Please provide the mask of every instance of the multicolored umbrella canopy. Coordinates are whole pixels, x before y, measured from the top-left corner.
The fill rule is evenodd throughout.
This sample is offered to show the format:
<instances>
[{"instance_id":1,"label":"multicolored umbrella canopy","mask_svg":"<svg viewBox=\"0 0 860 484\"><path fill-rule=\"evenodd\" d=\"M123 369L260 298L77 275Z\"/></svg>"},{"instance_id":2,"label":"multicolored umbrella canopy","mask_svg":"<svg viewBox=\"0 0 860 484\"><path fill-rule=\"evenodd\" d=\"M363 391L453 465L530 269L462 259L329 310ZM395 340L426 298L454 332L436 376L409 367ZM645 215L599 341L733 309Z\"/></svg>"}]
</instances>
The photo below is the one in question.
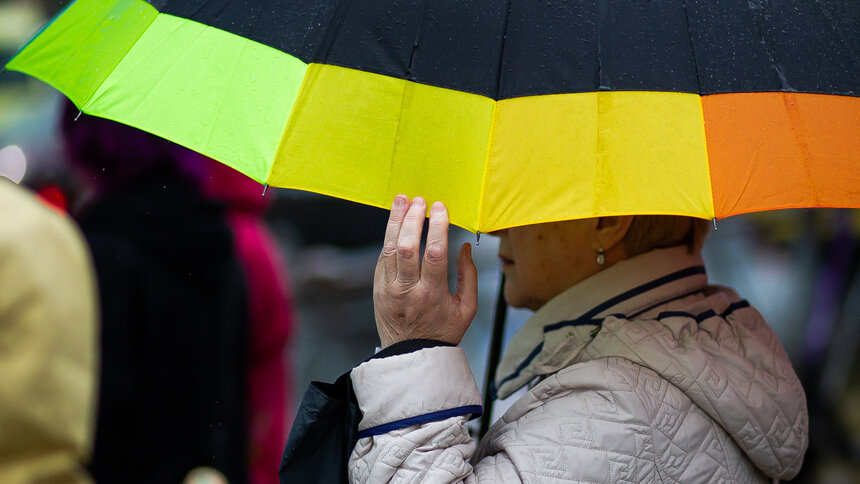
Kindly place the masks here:
<instances>
[{"instance_id":1,"label":"multicolored umbrella canopy","mask_svg":"<svg viewBox=\"0 0 860 484\"><path fill-rule=\"evenodd\" d=\"M708 218L790 207L860 207L860 2L853 0L745 0L439 1L77 0L7 65L56 86L85 112L139 127L224 162L262 183L313 191L386 208L397 192L446 202L456 225L483 232L530 223L616 214L677 214Z\"/></svg>"}]
</instances>

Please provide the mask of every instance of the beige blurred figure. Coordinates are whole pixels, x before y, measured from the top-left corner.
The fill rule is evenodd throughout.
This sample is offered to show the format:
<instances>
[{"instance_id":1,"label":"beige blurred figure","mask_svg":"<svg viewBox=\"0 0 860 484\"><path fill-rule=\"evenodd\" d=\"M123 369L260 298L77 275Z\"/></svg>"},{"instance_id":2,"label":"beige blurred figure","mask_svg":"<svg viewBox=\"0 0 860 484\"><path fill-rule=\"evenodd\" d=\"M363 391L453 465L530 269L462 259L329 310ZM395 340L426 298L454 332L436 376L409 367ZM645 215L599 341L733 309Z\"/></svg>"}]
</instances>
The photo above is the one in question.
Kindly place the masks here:
<instances>
[{"instance_id":1,"label":"beige blurred figure","mask_svg":"<svg viewBox=\"0 0 860 484\"><path fill-rule=\"evenodd\" d=\"M227 479L219 470L209 467L199 467L192 470L185 478L182 484L229 484Z\"/></svg>"},{"instance_id":2,"label":"beige blurred figure","mask_svg":"<svg viewBox=\"0 0 860 484\"><path fill-rule=\"evenodd\" d=\"M68 219L45 206L32 195L0 175L0 482L6 484L31 483L91 483L84 465L91 447L95 398L97 321L94 278L89 255L77 229Z\"/></svg>"}]
</instances>

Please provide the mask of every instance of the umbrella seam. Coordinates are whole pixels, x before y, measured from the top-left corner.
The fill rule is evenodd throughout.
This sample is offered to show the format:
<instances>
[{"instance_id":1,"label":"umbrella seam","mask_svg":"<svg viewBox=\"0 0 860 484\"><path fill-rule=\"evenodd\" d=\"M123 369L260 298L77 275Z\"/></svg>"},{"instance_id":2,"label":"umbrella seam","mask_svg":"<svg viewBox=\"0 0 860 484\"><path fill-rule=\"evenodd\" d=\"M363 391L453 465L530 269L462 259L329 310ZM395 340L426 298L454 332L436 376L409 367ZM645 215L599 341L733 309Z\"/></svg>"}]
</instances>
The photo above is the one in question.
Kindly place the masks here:
<instances>
[{"instance_id":1,"label":"umbrella seam","mask_svg":"<svg viewBox=\"0 0 860 484\"><path fill-rule=\"evenodd\" d=\"M750 187L751 184L754 177L754 163L751 162L746 165L745 178L745 182L739 193L735 198L730 212L732 214L741 202ZM750 161L756 159L762 147L763 143L760 139L755 147L754 151L750 157Z\"/></svg>"},{"instance_id":2,"label":"umbrella seam","mask_svg":"<svg viewBox=\"0 0 860 484\"><path fill-rule=\"evenodd\" d=\"M812 157L807 146L802 137L798 133L798 125L803 122L796 114L796 110L797 102L793 93L781 92L780 97L785 108L786 116L787 120L792 132L792 137L799 152L802 158L801 163L805 172L807 185L816 206L820 206L820 201L817 192L812 174L809 168L809 162ZM791 109L793 105L796 109Z\"/></svg>"},{"instance_id":3,"label":"umbrella seam","mask_svg":"<svg viewBox=\"0 0 860 484\"><path fill-rule=\"evenodd\" d=\"M388 174L388 179L386 185L386 191L391 195L392 187L392 181L396 156L398 149L398 142L400 130L403 123L404 113L404 102L406 98L410 80L401 80L403 88L401 95L397 125L392 142L392 148L389 165ZM422 194L413 194L413 197L418 195Z\"/></svg>"},{"instance_id":4,"label":"umbrella seam","mask_svg":"<svg viewBox=\"0 0 860 484\"><path fill-rule=\"evenodd\" d=\"M499 53L499 59L496 76L496 89L493 98L497 102L500 97L504 59L507 36L507 31L509 19L512 8L512 0L506 0L505 13L503 24L501 45Z\"/></svg>"},{"instance_id":5,"label":"umbrella seam","mask_svg":"<svg viewBox=\"0 0 860 484\"><path fill-rule=\"evenodd\" d=\"M687 4L687 0L682 0L682 5L684 9L687 34L693 59L693 64L697 88L697 93L701 96L702 91L699 70L699 66L696 54L696 50L694 45L692 32Z\"/></svg>"},{"instance_id":6,"label":"umbrella seam","mask_svg":"<svg viewBox=\"0 0 860 484\"><path fill-rule=\"evenodd\" d=\"M334 28L326 29L314 55L309 59L314 60L322 60L326 65L335 40L339 35L340 30L343 26L344 21L352 6L352 0L346 0L344 1L339 1L333 12L330 20L333 24Z\"/></svg>"},{"instance_id":7,"label":"umbrella seam","mask_svg":"<svg viewBox=\"0 0 860 484\"><path fill-rule=\"evenodd\" d=\"M701 118L701 124L700 122L703 146L704 168L706 173L705 179L707 186L707 201L710 205L709 210L709 214L714 220L717 216L715 198L711 176L709 150L706 121L704 114L704 105L702 95L697 95L699 111Z\"/></svg>"},{"instance_id":8,"label":"umbrella seam","mask_svg":"<svg viewBox=\"0 0 860 484\"><path fill-rule=\"evenodd\" d=\"M782 91L796 91L789 84L784 71L777 65L773 56L773 52L762 28L760 18L765 15L763 13L759 14L756 10L760 10L764 8L763 5L759 4L757 6L753 6L753 2L748 3L753 19L753 23L759 36L761 43L770 62L772 69L779 79Z\"/></svg>"},{"instance_id":9,"label":"umbrella seam","mask_svg":"<svg viewBox=\"0 0 860 484\"><path fill-rule=\"evenodd\" d=\"M177 19L182 21L179 27L178 27L172 31L175 32L182 28L181 26L191 23L202 26L206 28L212 28L204 24L184 18L166 14L159 13L158 16L164 15L165 17L169 17ZM156 89L151 89L144 94L140 103L135 106L135 113L137 113L137 108L144 104L144 101L151 96L152 96ZM95 99L95 94L99 94L102 89L104 81L99 87L94 95L91 100ZM177 64L180 60L179 56L172 61L171 67ZM163 44L167 42L167 38L163 38L159 43L159 47ZM157 80L156 85L164 80L164 75ZM152 131L152 133L163 138L168 139L167 137L159 134ZM112 77L115 71L115 67L110 75L104 80L106 80ZM201 33L198 33L195 40L200 37ZM130 125L139 129L143 129L139 127L134 125ZM126 55L124 55L120 63L125 59ZM103 116L99 116L108 119L113 119ZM129 76L129 73L126 73L125 76ZM203 33L203 30L199 31ZM138 61L142 63L142 60ZM117 81L115 84L119 83Z\"/></svg>"},{"instance_id":10,"label":"umbrella seam","mask_svg":"<svg viewBox=\"0 0 860 484\"><path fill-rule=\"evenodd\" d=\"M427 19L427 10L428 8L426 0L422 2L422 14L416 30L415 35L410 53L409 61L404 74L404 78L418 82L416 78L412 74L412 69L416 54L419 44L419 40L423 32L424 23Z\"/></svg>"},{"instance_id":11,"label":"umbrella seam","mask_svg":"<svg viewBox=\"0 0 860 484\"><path fill-rule=\"evenodd\" d=\"M224 92L219 103L216 114L210 126L208 135L204 145L208 151L208 149L211 141L216 129L216 125L223 112L223 106L226 101L227 92ZM248 46L251 41L246 40L242 45L240 53L236 58L233 71L235 71L245 53ZM211 27L207 26L207 29L214 29ZM269 171L271 171L271 167L270 165ZM206 29L202 30L205 32Z\"/></svg>"},{"instance_id":12,"label":"umbrella seam","mask_svg":"<svg viewBox=\"0 0 860 484\"><path fill-rule=\"evenodd\" d=\"M601 122L600 106L602 97L600 92L598 91L593 94L596 98L595 107L595 144L594 163L595 161L594 179L592 184L593 190L591 194L592 198L591 203L591 212L596 215L598 213L598 192L600 188L599 184L601 175L602 156L601 141ZM600 70L599 56L599 46L598 49L598 70ZM599 33L598 35L598 45L599 43ZM600 75L598 71L598 80Z\"/></svg>"},{"instance_id":13,"label":"umbrella seam","mask_svg":"<svg viewBox=\"0 0 860 484\"><path fill-rule=\"evenodd\" d=\"M479 187L478 196L477 214L475 226L478 233L482 232L481 231L483 220L483 209L487 176L489 169L491 154L496 131L497 113L499 105L499 101L493 101L493 110L492 114L485 158L483 165L481 182Z\"/></svg>"},{"instance_id":14,"label":"umbrella seam","mask_svg":"<svg viewBox=\"0 0 860 484\"><path fill-rule=\"evenodd\" d=\"M156 11L156 14L147 26L147 27L143 29L135 40L131 43L129 48L110 69L110 73L102 80L80 107L80 111L87 113L86 109L95 96L101 89L105 82L111 75L111 74L116 68L127 56L140 39L152 25L160 15L164 15L153 6L147 2L141 0L141 2L152 8Z\"/></svg>"},{"instance_id":15,"label":"umbrella seam","mask_svg":"<svg viewBox=\"0 0 860 484\"><path fill-rule=\"evenodd\" d=\"M306 85L309 81L312 63L307 63L304 75L295 100L288 114L286 122L282 131L281 137L275 152L274 159L269 167L269 171L266 177L266 184L270 184L272 174L282 149L293 127L293 116L297 111L301 110L303 97Z\"/></svg>"},{"instance_id":16,"label":"umbrella seam","mask_svg":"<svg viewBox=\"0 0 860 484\"><path fill-rule=\"evenodd\" d=\"M493 111L491 120L486 152L483 167L480 187L478 193L478 201L476 221L475 225L477 233L480 233L483 220L483 209L485 194L485 189L496 128L497 118L497 114L501 89L503 68L505 55L505 49L507 42L507 31L510 15L512 8L512 0L506 0L504 14L501 44L499 54L499 60L496 73L496 88L493 94Z\"/></svg>"},{"instance_id":17,"label":"umbrella seam","mask_svg":"<svg viewBox=\"0 0 860 484\"><path fill-rule=\"evenodd\" d=\"M602 58L601 26L606 14L607 5L605 0L599 0L595 5L597 10L596 15L595 30L596 28L596 44L597 48L596 52L597 62L597 88L594 92L598 92L602 90L610 90L611 86L604 86L602 80L603 73Z\"/></svg>"}]
</instances>

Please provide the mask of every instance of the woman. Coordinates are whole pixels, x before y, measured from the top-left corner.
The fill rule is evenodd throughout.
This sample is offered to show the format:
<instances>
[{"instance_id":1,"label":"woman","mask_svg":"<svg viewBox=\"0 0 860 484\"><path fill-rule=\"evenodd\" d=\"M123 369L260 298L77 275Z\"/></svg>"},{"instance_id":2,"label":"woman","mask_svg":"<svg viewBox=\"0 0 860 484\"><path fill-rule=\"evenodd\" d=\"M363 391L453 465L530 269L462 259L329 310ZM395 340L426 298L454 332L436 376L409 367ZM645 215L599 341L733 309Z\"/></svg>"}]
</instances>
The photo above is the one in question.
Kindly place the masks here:
<instances>
[{"instance_id":1,"label":"woman","mask_svg":"<svg viewBox=\"0 0 860 484\"><path fill-rule=\"evenodd\" d=\"M278 482L278 476L272 470L278 466L285 437L287 415L294 414L289 408L291 399L290 370L285 353L293 323L292 301L286 280L285 265L275 239L264 220L265 213L274 201L273 195L261 196L260 184L222 163L209 159L204 159L206 175L202 177L202 189L207 197L224 203L227 209L226 222L231 232L236 256L239 260L247 289L247 331L248 343L245 391L247 419L245 433L247 441L246 463L249 473L249 484L270 484Z\"/></svg>"},{"instance_id":2,"label":"woman","mask_svg":"<svg viewBox=\"0 0 860 484\"><path fill-rule=\"evenodd\" d=\"M148 483L179 482L193 469L205 465L219 470L234 484L247 482L245 401L244 397L247 323L245 284L221 204L205 199L195 182L200 159L180 147L142 131L101 118L84 116L75 121L77 110L67 102L61 124L68 160L93 186L93 197L75 214L91 251L98 283L99 309L102 322L99 337L100 368L95 432L90 470L96 482Z\"/></svg>"},{"instance_id":3,"label":"woman","mask_svg":"<svg viewBox=\"0 0 860 484\"><path fill-rule=\"evenodd\" d=\"M509 305L536 310L508 346L498 370L497 397L504 398L525 385L531 388L495 423L476 448L464 424L479 412L481 399L463 352L456 347L476 313L477 275L467 244L459 251L457 292L447 292L447 211L440 202L432 205L424 259L418 253L426 202L395 197L376 274L374 296L377 325L383 350L350 373L362 416L359 440L349 461L352 482L679 482L765 482L770 478L789 479L798 472L808 442L805 394L778 339L756 310L727 288L708 286L699 251L707 228L687 217L605 217L511 228L500 231L500 257L506 278L504 294Z\"/></svg>"}]
</instances>

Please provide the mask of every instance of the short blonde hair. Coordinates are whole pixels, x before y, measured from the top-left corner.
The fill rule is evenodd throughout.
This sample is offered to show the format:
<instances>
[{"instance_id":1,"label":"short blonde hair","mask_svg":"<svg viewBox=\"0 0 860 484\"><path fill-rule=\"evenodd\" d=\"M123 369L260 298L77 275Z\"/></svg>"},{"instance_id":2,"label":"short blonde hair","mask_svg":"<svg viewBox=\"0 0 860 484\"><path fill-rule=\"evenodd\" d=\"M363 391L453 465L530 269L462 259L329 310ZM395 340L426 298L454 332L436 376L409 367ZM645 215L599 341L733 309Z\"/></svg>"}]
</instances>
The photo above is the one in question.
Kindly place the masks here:
<instances>
[{"instance_id":1,"label":"short blonde hair","mask_svg":"<svg viewBox=\"0 0 860 484\"><path fill-rule=\"evenodd\" d=\"M629 258L652 250L680 245L687 245L690 254L700 251L705 239L710 232L710 223L706 220L684 216L658 215L639 215L634 217L633 221L622 242Z\"/></svg>"}]
</instances>

